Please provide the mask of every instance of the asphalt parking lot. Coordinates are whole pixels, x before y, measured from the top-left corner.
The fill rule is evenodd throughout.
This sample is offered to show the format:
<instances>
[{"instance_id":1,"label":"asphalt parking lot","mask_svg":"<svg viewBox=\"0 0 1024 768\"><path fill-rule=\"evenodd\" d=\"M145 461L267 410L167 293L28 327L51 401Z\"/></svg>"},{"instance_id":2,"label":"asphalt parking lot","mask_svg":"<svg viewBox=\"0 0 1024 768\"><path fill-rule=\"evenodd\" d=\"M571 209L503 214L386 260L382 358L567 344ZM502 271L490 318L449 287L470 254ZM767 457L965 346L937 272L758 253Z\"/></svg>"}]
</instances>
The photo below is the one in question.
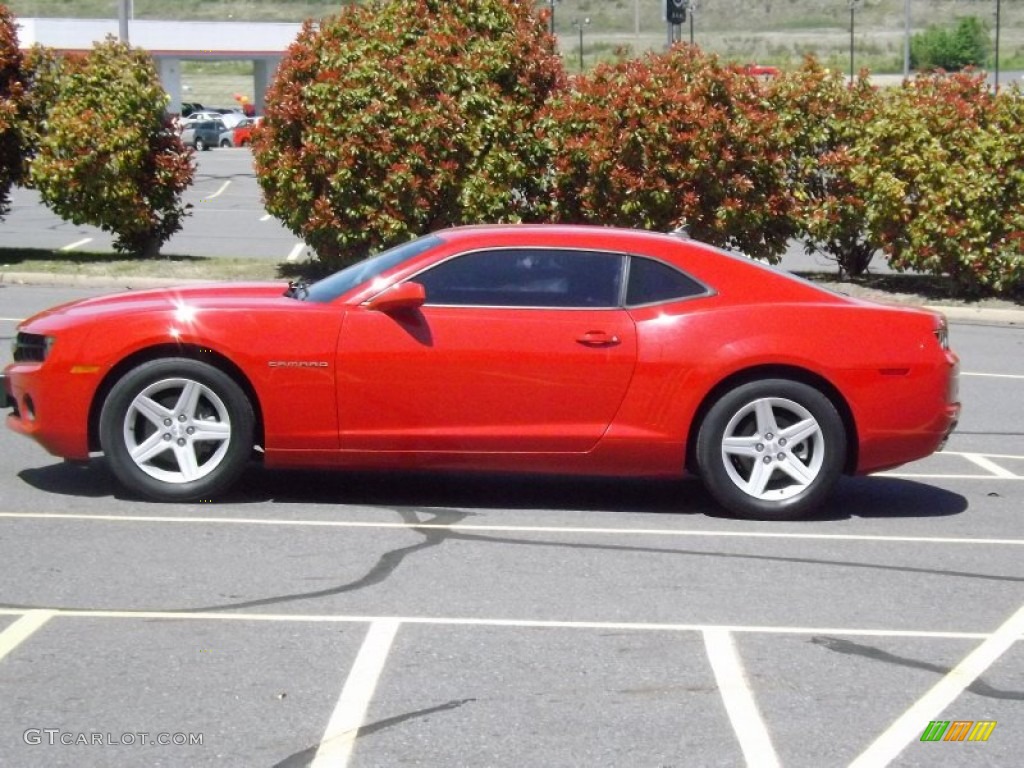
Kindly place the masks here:
<instances>
[{"instance_id":1,"label":"asphalt parking lot","mask_svg":"<svg viewBox=\"0 0 1024 768\"><path fill-rule=\"evenodd\" d=\"M124 496L101 461L85 467L61 463L7 430L0 432L0 551L5 574L0 602L0 764L24 766L179 765L754 766L928 766L1013 765L1024 746L1024 601L1019 511L1024 507L1023 329L1007 326L953 325L953 341L963 359L964 420L945 453L882 476L845 480L823 517L802 523L758 524L720 517L696 481L660 482L250 471L236 492L214 504L149 504ZM11 337L15 319L85 290L9 285L0 290L0 336ZM920 741L931 721L994 723L987 741Z\"/></svg>"}]
</instances>

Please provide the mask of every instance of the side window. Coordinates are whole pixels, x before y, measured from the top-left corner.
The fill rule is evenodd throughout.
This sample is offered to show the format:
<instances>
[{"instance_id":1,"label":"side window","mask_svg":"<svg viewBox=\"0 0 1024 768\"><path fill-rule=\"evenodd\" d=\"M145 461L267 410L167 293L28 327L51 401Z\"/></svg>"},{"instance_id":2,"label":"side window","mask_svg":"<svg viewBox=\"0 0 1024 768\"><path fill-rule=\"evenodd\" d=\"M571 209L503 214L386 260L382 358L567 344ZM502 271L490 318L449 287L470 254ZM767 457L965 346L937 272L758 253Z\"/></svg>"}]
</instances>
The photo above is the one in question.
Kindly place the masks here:
<instances>
[{"instance_id":1,"label":"side window","mask_svg":"<svg viewBox=\"0 0 1024 768\"><path fill-rule=\"evenodd\" d=\"M632 306L663 302L707 294L708 290L701 284L675 269L661 262L639 257L631 258L626 304Z\"/></svg>"},{"instance_id":2,"label":"side window","mask_svg":"<svg viewBox=\"0 0 1024 768\"><path fill-rule=\"evenodd\" d=\"M619 306L624 257L618 254L571 250L510 248L473 252L449 260L417 276L415 280L425 286L428 305L580 308L607 308Z\"/></svg>"}]
</instances>

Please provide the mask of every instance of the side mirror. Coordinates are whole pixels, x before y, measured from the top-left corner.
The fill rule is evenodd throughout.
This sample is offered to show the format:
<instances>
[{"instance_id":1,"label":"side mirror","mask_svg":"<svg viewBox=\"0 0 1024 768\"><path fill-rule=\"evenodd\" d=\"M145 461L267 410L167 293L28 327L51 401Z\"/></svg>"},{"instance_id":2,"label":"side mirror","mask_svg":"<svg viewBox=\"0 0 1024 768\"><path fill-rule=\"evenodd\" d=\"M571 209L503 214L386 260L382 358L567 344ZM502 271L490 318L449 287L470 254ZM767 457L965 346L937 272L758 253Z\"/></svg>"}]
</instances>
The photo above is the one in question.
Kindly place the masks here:
<instances>
[{"instance_id":1,"label":"side mirror","mask_svg":"<svg viewBox=\"0 0 1024 768\"><path fill-rule=\"evenodd\" d=\"M425 304L426 300L426 293L422 284L411 282L405 282L392 286L365 302L364 306L369 310L384 312L392 312L417 308Z\"/></svg>"}]
</instances>

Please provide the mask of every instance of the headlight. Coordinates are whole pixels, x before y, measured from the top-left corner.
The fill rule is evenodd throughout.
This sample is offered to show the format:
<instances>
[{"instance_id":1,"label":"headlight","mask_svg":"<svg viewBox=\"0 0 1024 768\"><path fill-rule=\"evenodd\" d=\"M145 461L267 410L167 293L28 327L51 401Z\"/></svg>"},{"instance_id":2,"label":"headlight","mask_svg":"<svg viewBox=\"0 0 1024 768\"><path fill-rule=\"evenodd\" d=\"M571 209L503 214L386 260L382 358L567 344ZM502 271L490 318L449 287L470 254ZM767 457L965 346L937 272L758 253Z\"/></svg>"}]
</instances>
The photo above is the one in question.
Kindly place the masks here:
<instances>
[{"instance_id":1,"label":"headlight","mask_svg":"<svg viewBox=\"0 0 1024 768\"><path fill-rule=\"evenodd\" d=\"M55 342L55 337L23 332L18 332L13 344L12 354L14 362L44 362Z\"/></svg>"}]
</instances>

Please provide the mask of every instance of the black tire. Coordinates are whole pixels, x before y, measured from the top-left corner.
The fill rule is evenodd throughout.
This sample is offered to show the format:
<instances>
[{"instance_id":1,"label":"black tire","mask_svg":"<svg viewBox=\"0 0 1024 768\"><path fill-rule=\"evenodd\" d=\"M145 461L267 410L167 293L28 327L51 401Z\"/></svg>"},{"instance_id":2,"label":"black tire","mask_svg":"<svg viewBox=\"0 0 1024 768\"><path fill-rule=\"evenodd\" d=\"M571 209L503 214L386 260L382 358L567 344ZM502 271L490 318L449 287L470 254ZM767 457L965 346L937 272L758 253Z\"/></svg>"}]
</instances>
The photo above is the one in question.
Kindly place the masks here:
<instances>
[{"instance_id":1,"label":"black tire","mask_svg":"<svg viewBox=\"0 0 1024 768\"><path fill-rule=\"evenodd\" d=\"M196 151L204 151L208 149L206 142L201 138L196 137L194 144Z\"/></svg>"},{"instance_id":2,"label":"black tire","mask_svg":"<svg viewBox=\"0 0 1024 768\"><path fill-rule=\"evenodd\" d=\"M227 139L223 139L220 143L221 148L228 148L232 146L231 141Z\"/></svg>"},{"instance_id":3,"label":"black tire","mask_svg":"<svg viewBox=\"0 0 1024 768\"><path fill-rule=\"evenodd\" d=\"M242 473L252 452L255 419L252 404L240 386L228 375L209 364L186 358L165 358L144 363L126 373L112 388L103 404L99 422L100 442L114 475L129 490L158 501L178 501L213 497L227 489Z\"/></svg>"},{"instance_id":4,"label":"black tire","mask_svg":"<svg viewBox=\"0 0 1024 768\"><path fill-rule=\"evenodd\" d=\"M749 519L785 520L803 517L815 511L831 492L842 473L846 458L846 436L843 421L831 400L818 390L806 384L786 379L766 379L741 385L723 395L711 407L700 426L696 449L698 469L705 486L718 503L733 514Z\"/></svg>"}]
</instances>

